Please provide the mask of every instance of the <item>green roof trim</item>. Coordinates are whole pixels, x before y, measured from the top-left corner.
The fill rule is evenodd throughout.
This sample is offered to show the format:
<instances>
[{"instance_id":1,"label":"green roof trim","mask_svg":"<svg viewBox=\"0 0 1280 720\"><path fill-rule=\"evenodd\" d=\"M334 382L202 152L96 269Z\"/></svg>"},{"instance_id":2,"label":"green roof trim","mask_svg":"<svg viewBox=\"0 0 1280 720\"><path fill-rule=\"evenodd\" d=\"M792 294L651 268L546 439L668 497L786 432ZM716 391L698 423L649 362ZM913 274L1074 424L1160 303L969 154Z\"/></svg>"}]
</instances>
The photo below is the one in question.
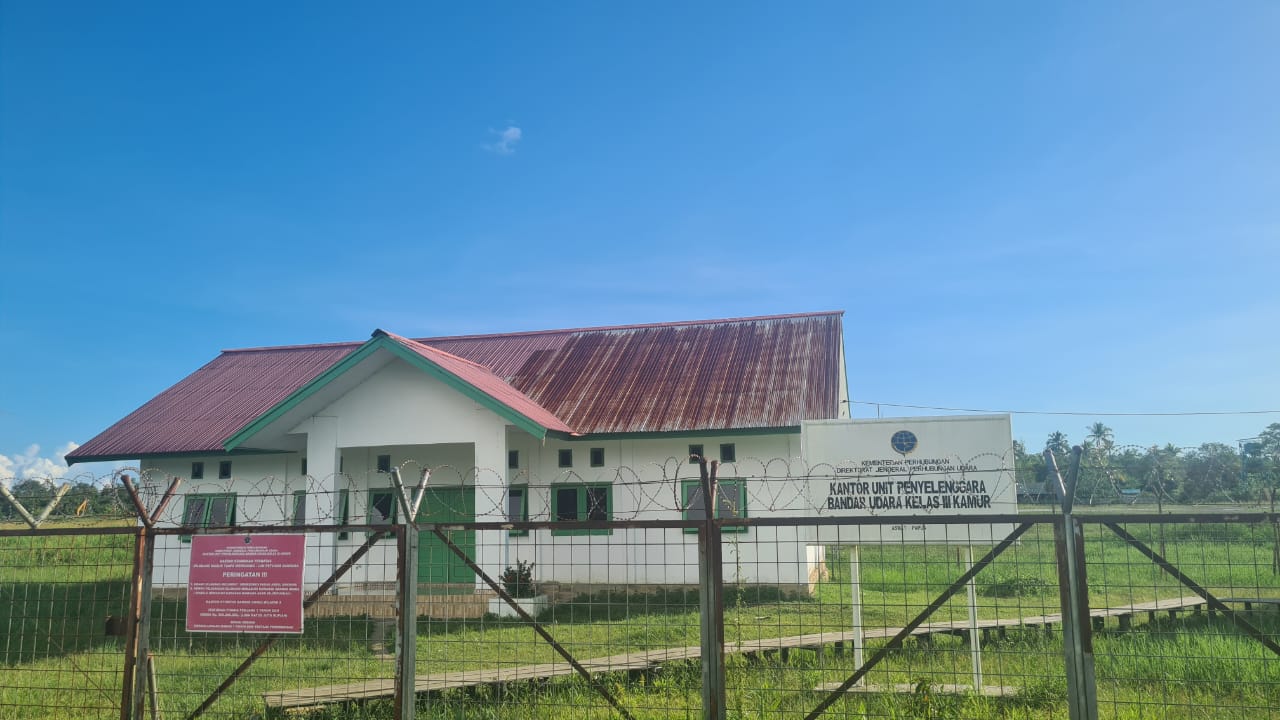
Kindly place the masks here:
<instances>
[{"instance_id":1,"label":"green roof trim","mask_svg":"<svg viewBox=\"0 0 1280 720\"><path fill-rule=\"evenodd\" d=\"M379 329L370 340L298 389L224 441L223 446L226 450L231 451L354 367L380 350L386 350L396 357L434 377L541 440L547 435L547 429L426 358L409 350Z\"/></svg>"},{"instance_id":2,"label":"green roof trim","mask_svg":"<svg viewBox=\"0 0 1280 720\"><path fill-rule=\"evenodd\" d=\"M695 438L792 434L800 434L802 427L797 425L790 426L718 429L714 428L667 431L648 431L587 433L575 435L550 430L546 435L555 439L570 441L594 441L628 439L664 439Z\"/></svg>"},{"instance_id":3,"label":"green roof trim","mask_svg":"<svg viewBox=\"0 0 1280 720\"><path fill-rule=\"evenodd\" d=\"M203 450L150 453L118 454L84 456L69 459L68 466L80 463L86 463L125 460L134 460L142 462L153 460L184 458L212 457L216 458L270 454L289 454L295 451L271 449L240 448L232 451L220 451L216 449Z\"/></svg>"}]
</instances>

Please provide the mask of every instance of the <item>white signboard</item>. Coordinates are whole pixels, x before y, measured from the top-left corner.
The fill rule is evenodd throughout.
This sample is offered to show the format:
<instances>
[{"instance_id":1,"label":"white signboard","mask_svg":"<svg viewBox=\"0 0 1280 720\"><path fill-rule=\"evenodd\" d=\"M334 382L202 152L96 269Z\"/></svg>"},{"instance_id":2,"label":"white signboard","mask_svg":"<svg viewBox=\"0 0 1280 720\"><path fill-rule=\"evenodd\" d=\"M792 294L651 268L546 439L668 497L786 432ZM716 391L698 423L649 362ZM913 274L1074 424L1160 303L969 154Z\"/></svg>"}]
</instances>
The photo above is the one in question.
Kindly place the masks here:
<instances>
[{"instance_id":1,"label":"white signboard","mask_svg":"<svg viewBox=\"0 0 1280 720\"><path fill-rule=\"evenodd\" d=\"M809 467L808 495L814 514L821 517L902 517L902 523L858 526L824 526L819 528L818 541L829 544L856 544L873 542L971 544L996 542L1012 531L1012 524L930 524L930 516L1013 514L1017 512L1013 446L1009 415L817 421L805 423L802 429L803 454Z\"/></svg>"}]
</instances>

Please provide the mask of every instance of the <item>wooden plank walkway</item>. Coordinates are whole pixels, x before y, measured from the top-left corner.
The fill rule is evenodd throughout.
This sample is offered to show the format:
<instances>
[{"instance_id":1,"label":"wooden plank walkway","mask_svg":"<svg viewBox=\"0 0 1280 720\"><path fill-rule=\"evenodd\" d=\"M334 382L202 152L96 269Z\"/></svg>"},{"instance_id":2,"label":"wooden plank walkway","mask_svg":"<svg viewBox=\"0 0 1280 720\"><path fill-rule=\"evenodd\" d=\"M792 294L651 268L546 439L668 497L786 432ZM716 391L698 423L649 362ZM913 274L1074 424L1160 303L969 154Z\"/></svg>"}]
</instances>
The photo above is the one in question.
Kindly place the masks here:
<instances>
[{"instance_id":1,"label":"wooden plank walkway","mask_svg":"<svg viewBox=\"0 0 1280 720\"><path fill-rule=\"evenodd\" d=\"M539 664L421 675L416 677L415 692L421 693L499 685L512 682L533 681L575 675L576 671L566 662ZM390 678L265 693L263 697L269 710L318 707L330 704L394 697L394 681ZM579 661L590 674L614 672L647 672L667 663L692 660L700 658L701 648L694 646L643 651ZM831 631L782 637L767 638L725 644L725 653L752 656L775 652L784 654L791 649L814 649L851 644L856 638L854 631ZM1161 611L1172 615L1189 609L1200 610L1206 602L1196 595L1091 610L1095 625L1108 616L1121 618L1121 627L1128 627L1133 616L1146 612L1152 620ZM1001 631L1016 627L1047 627L1061 622L1061 613L1016 618L978 619L977 628L984 631ZM912 632L913 636L968 633L968 620L924 623ZM886 639L895 636L902 628L865 628L863 634L865 640ZM867 692L866 687L854 691Z\"/></svg>"},{"instance_id":2,"label":"wooden plank walkway","mask_svg":"<svg viewBox=\"0 0 1280 720\"><path fill-rule=\"evenodd\" d=\"M855 686L845 692L854 694L913 694L919 692L919 686L907 683L900 683L889 686L883 685L864 685ZM927 685L930 692L947 695L967 695L973 688L969 685L943 683ZM1019 688L1011 686L995 686L985 685L980 688L979 694L986 697L1011 697L1015 696ZM814 688L819 692L830 692L838 689L841 683L827 683Z\"/></svg>"}]
</instances>

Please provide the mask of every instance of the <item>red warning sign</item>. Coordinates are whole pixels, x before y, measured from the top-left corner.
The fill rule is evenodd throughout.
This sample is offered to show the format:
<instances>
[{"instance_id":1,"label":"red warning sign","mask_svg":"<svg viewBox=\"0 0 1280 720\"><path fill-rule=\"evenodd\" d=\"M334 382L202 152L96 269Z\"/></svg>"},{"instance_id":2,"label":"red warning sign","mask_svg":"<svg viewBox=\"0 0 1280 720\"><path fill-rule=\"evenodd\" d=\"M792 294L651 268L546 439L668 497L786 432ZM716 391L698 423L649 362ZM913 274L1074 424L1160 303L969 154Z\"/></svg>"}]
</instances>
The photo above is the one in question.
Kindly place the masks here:
<instances>
[{"instance_id":1,"label":"red warning sign","mask_svg":"<svg viewBox=\"0 0 1280 720\"><path fill-rule=\"evenodd\" d=\"M303 633L303 574L305 551L305 534L263 535L199 535L192 537L187 598L186 630L194 632Z\"/></svg>"}]
</instances>

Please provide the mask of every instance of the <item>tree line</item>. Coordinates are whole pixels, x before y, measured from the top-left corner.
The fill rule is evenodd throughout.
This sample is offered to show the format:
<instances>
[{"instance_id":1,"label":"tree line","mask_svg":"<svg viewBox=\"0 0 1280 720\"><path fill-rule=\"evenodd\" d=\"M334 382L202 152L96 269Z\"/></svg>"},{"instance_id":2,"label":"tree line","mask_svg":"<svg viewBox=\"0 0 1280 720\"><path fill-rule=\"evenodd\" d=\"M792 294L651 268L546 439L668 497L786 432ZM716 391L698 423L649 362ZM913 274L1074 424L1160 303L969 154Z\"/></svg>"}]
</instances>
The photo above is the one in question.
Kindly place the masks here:
<instances>
[{"instance_id":1,"label":"tree line","mask_svg":"<svg viewBox=\"0 0 1280 720\"><path fill-rule=\"evenodd\" d=\"M131 513L123 488L109 483L101 486L83 482L73 482L69 490L51 513L51 517L95 516L123 516ZM45 479L25 479L13 483L9 490L32 515L39 515L55 495L57 487ZM0 496L0 520L9 521L20 519L20 515L10 503Z\"/></svg>"},{"instance_id":2,"label":"tree line","mask_svg":"<svg viewBox=\"0 0 1280 720\"><path fill-rule=\"evenodd\" d=\"M1250 502L1267 502L1280 485L1280 423L1271 423L1255 438L1232 445L1216 442L1205 443L1191 449L1171 445L1145 447L1117 445L1111 428L1097 421L1086 428L1085 438L1079 443L1082 451L1076 500L1090 503L1111 503L1119 499L1152 499L1177 503ZM1029 452L1021 442L1015 442L1016 472L1020 493L1027 495L1053 494L1051 473L1042 452ZM1052 452L1061 472L1066 475L1072 444L1065 433L1057 431L1048 435L1043 449Z\"/></svg>"}]
</instances>

